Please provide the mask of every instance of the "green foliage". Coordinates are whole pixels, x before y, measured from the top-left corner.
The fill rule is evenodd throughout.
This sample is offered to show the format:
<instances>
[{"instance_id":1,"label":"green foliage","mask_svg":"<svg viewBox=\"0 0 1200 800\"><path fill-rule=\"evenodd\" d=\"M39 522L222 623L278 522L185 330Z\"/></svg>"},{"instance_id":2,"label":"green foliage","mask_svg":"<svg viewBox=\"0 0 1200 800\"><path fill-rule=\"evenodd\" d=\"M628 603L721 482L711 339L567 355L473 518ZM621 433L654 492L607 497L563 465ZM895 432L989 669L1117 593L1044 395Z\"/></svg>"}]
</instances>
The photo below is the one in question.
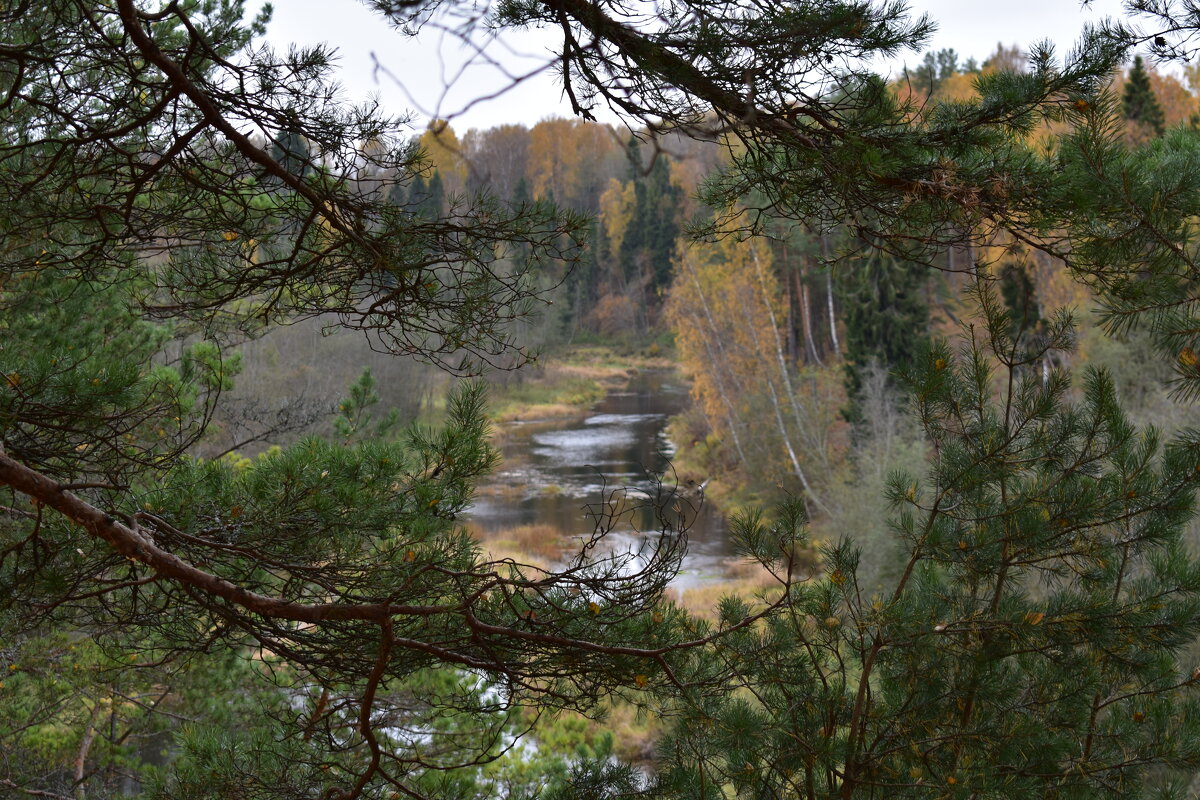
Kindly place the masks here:
<instances>
[{"instance_id":1,"label":"green foliage","mask_svg":"<svg viewBox=\"0 0 1200 800\"><path fill-rule=\"evenodd\" d=\"M652 295L658 294L669 285L671 274L671 266L677 240L681 231L681 190L671 183L668 159L657 152L648 165L644 165L641 151L635 140L629 144L630 177L633 182L635 200L629 225L623 236L618 255L626 280L636 281L641 275L646 277L646 291Z\"/></svg>"},{"instance_id":2,"label":"green foliage","mask_svg":"<svg viewBox=\"0 0 1200 800\"><path fill-rule=\"evenodd\" d=\"M380 398L374 389L375 384L371 370L367 367L355 383L350 386L348 396L339 403L337 416L334 421L335 432L345 441L366 437L382 438L395 428L399 422L397 409L392 409L381 419L375 420L371 408L379 403Z\"/></svg>"},{"instance_id":3,"label":"green foliage","mask_svg":"<svg viewBox=\"0 0 1200 800\"><path fill-rule=\"evenodd\" d=\"M1010 322L1009 336L1014 339L1035 337L1045 332L1048 322L1043 316L1041 305L1038 301L1034 284L1025 266L1018 263L1010 263L1001 268L999 278L999 290L1007 309Z\"/></svg>"},{"instance_id":4,"label":"green foliage","mask_svg":"<svg viewBox=\"0 0 1200 800\"><path fill-rule=\"evenodd\" d=\"M301 133L294 129L284 128L271 144L271 156L278 163L289 173L302 179L315 169L309 151L309 146Z\"/></svg>"},{"instance_id":5,"label":"green foliage","mask_svg":"<svg viewBox=\"0 0 1200 800\"><path fill-rule=\"evenodd\" d=\"M931 51L926 53L921 64L913 70L911 79L915 87L930 94L934 93L942 82L958 72L958 55L953 48L941 50L935 53Z\"/></svg>"},{"instance_id":6,"label":"green foliage","mask_svg":"<svg viewBox=\"0 0 1200 800\"><path fill-rule=\"evenodd\" d=\"M1176 130L1136 151L1120 145L1114 101L1097 93L1130 38L1092 33L1064 64L1037 49L1027 70L979 75L976 99L920 106L860 65L923 42L932 26L896 2L709 2L687 13L668 5L650 22L636 3L503 2L490 23L548 25L565 33L560 65L568 96L581 116L603 101L649 130L695 130L731 143L729 168L707 183L713 235L761 231L771 215L854 231L854 241L890 253L845 289L850 359L901 365L933 455L927 480L897 473L889 483L895 541L905 557L890 594L873 594L857 549L843 541L823 547L824 575L809 574L802 501L740 517L733 534L738 553L767 567L779 585L756 600L725 599L713 624L692 620L662 599L683 552L661 497L645 501L662 534L641 553L609 553L604 538L624 517L615 494L594 508L596 530L558 572L486 558L458 522L480 477L496 465L479 384L452 391L444 426L392 432L367 371L341 404L336 443L311 437L253 458L200 459L195 453L241 366L235 347L275 326L307 319L363 331L374 347L467 373L530 359L519 324L582 255L584 220L527 197L522 181L503 199L450 195L398 121L338 102L327 49L246 49L266 16L247 23L237 0L144 4L38 0L0 8L4 41L0 240L0 650L0 787L25 795L114 795L126 773L154 798L471 797L611 797L643 790L638 774L612 760L613 740L548 729L544 755L512 747L540 712L594 713L612 695L674 720L653 788L661 795L1127 797L1158 789L1162 770L1198 766L1194 677L1178 660L1198 631L1200 574L1180 543L1197 474L1196 435L1164 448L1126 422L1107 377L1089 373L1077 393L1048 356L1070 342L1069 322L1036 312L1027 275L1006 273L999 298L979 292L987 324L959 352L917 341L926 321L915 265L1000 231L1064 259L1099 292L1114 331L1146 321L1187 393L1200 392L1196 332L1197 134ZM664 160L634 157L632 217L615 259L614 281L652 299L667 282L682 196ZM784 437L808 434L762 269L730 308L770 371L750 371L771 393L736 400ZM1139 62L1124 111L1155 128ZM1028 142L1047 122L1076 127L1046 153ZM948 50L926 62L930 89L957 68ZM411 2L374 2L391 21L418 26ZM792 472L816 502L800 460L789 440ZM583 281L570 284L576 311L592 300ZM751 458L772 462L765 436ZM585 193L558 180L544 192ZM745 319L750 297L765 313Z\"/></svg>"},{"instance_id":7,"label":"green foliage","mask_svg":"<svg viewBox=\"0 0 1200 800\"><path fill-rule=\"evenodd\" d=\"M1200 208L1200 183L1196 179L1200 165L1200 133L1182 126L1169 131L1162 137L1136 147L1126 147L1114 119L1112 98L1100 98L1088 111L1088 125L1082 125L1065 138L1054 158L1058 178L1045 180L1046 201L1065 218L1066 233L1048 236L1047 249L1062 254L1075 274L1095 291L1101 305L1101 323L1108 334L1120 336L1139 330L1147 331L1159 354L1174 366L1174 387L1179 397L1194 400L1200 393L1197 323L1195 220Z\"/></svg>"},{"instance_id":8,"label":"green foliage","mask_svg":"<svg viewBox=\"0 0 1200 800\"><path fill-rule=\"evenodd\" d=\"M196 440L199 418L236 368L207 343L194 345L180 368L151 361L172 336L170 328L143 319L129 307L131 287L113 282L113 276L97 282L70 280L52 271L12 272L0 284L5 301L0 323L0 439L10 455L56 476L70 477L85 469L121 482L123 473L139 464L171 458Z\"/></svg>"},{"instance_id":9,"label":"green foliage","mask_svg":"<svg viewBox=\"0 0 1200 800\"><path fill-rule=\"evenodd\" d=\"M224 357L220 349L214 342L206 341L197 343L188 348L181 359L181 379L186 382L197 382L212 391L227 391L233 388L233 379L241 369L241 356L236 353L229 357Z\"/></svg>"},{"instance_id":10,"label":"green foliage","mask_svg":"<svg viewBox=\"0 0 1200 800\"><path fill-rule=\"evenodd\" d=\"M593 709L599 698L666 664L682 627L648 622L681 555L670 539L644 561L605 554L597 539L563 574L487 559L457 521L481 476L495 466L481 384L452 390L443 426L395 431L371 414L378 402L370 372L349 389L335 443L311 437L252 457L201 458L242 366L237 347L280 326L303 321L358 330L379 350L474 374L490 363L513 369L529 358L516 327L580 254L582 219L539 202L512 206L492 199L446 196L409 139L406 122L340 102L326 47L277 53L247 46L266 18L248 21L238 0L175 3L153 10L131 0L102 4L41 0L0 8L5 38L0 237L0 654L13 668L0 689L0 793L104 798L141 788L158 797L379 797L386 787L425 794L493 796L497 785L484 769L519 737L529 708Z\"/></svg>"}]
</instances>

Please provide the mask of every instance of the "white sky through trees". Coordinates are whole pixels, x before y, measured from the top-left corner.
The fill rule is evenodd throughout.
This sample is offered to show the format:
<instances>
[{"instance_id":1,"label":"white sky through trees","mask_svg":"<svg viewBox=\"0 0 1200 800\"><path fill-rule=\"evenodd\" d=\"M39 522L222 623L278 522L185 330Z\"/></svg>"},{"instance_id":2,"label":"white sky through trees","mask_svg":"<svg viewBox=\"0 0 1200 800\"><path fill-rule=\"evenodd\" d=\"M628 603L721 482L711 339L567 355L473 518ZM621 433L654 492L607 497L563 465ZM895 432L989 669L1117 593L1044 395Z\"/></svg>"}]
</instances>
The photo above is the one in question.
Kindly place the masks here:
<instances>
[{"instance_id":1,"label":"white sky through trees","mask_svg":"<svg viewBox=\"0 0 1200 800\"><path fill-rule=\"evenodd\" d=\"M454 129L487 128L506 123L532 124L547 116L570 116L570 109L548 69L513 86L513 81L493 66L481 64L460 71L470 55L455 38L429 26L415 39L394 30L357 0L277 0L266 41L282 49L292 42L311 46L325 41L337 49L340 57L339 77L351 99L362 100L376 92L391 114L417 113L414 125L419 131L432 116L451 117ZM1072 46L1085 22L1121 14L1121 0L1095 0L1084 10L1078 0L913 0L910 5L914 14L926 11L939 26L925 50L955 49L964 61L971 56L982 62L1001 43L1026 47L1037 41L1051 40L1061 56ZM507 32L501 42L492 42L487 54L514 77L538 70L553 60L548 50L557 43L553 31ZM923 52L904 55L891 69L919 63ZM500 91L498 98L480 100Z\"/></svg>"}]
</instances>

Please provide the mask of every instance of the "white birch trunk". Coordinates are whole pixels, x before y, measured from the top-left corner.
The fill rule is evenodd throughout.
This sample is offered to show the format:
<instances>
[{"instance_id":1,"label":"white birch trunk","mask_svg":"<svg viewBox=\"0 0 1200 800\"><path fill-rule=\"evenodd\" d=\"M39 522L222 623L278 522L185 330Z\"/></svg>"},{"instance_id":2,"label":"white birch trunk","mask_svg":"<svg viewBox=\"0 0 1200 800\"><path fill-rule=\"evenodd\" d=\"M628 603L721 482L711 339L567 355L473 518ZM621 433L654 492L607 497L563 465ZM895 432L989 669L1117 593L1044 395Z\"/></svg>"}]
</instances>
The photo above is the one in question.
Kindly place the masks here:
<instances>
[{"instance_id":1,"label":"white birch trunk","mask_svg":"<svg viewBox=\"0 0 1200 800\"><path fill-rule=\"evenodd\" d=\"M781 379L789 399L798 428L802 427L802 417L795 402L794 391L783 349L778 326L767 287L761 261L756 250L752 250L752 258L774 339L774 347ZM816 494L808 480L798 460L780 410L780 404L775 387L774 382L768 379L768 383L779 429L795 473L806 493L816 506L829 515L831 511ZM747 320L748 328L757 341L757 330L752 320Z\"/></svg>"}]
</instances>

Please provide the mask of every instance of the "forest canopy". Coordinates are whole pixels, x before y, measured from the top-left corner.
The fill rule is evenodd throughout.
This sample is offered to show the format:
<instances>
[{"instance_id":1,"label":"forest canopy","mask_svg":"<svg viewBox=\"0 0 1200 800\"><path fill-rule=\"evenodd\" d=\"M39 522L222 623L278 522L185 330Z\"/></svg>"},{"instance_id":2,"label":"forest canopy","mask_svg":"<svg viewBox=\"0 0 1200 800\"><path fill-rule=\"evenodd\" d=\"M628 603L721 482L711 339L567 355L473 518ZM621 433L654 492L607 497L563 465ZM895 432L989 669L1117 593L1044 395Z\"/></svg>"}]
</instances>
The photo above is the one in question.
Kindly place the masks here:
<instances>
[{"instance_id":1,"label":"forest canopy","mask_svg":"<svg viewBox=\"0 0 1200 800\"><path fill-rule=\"evenodd\" d=\"M0 8L0 194L0 726L0 788L17 796L190 798L878 796L1126 797L1176 791L1200 761L1192 665L1183 662L1200 629L1200 569L1186 548L1200 449L1186 430L1167 443L1128 421L1109 375L1068 370L1075 329L1069 313L1034 306L1030 259L1047 258L1092 294L1108 334L1144 330L1182 398L1200 395L1194 222L1200 197L1200 137L1194 124L1169 124L1141 61L1122 101L1109 88L1114 70L1141 44L1160 59L1189 57L1200 16L1188 3L1130 4L1147 26L1092 29L1063 61L1035 48L1021 69L980 68L962 97L932 97L889 83L863 66L871 56L916 52L933 25L896 2L667 2L655 10L619 0L512 0L488 9L487 24L558 30L562 89L582 121L604 104L628 123L622 180L587 160L609 136L590 122L547 123L527 144L528 163L476 186L445 143L374 107L343 103L326 48L274 51L257 42L269 10L248 21L242 1L23 0ZM676 324L680 353L713 368L694 382L716 450L747 468L765 452L796 490L778 506L738 514L730 535L738 554L769 577L759 597L722 599L712 620L691 615L666 594L686 547L687 498L668 482L643 495L605 492L575 553L553 568L490 556L459 522L477 484L497 465L482 382L457 383L438 426L368 419L375 385L366 373L339 407L333 435L302 437L249 458L202 455L228 417L244 344L304 322L357 332L374 349L461 376L518 369L536 357L520 327L564 286L575 291L599 260L635 302L605 311L613 328ZM793 295L808 309L813 276L786 272L791 258L816 266L857 259L858 272L839 274L838 299L889 296L891 318L849 315L841 322L855 404L843 417L860 432L878 419L864 396L872 357L896 369L887 390L907 392L925 453L917 475L894 471L883 490L898 572L868 578L852 542L812 542L808 517L834 519L832 445L813 424L838 387L800 369L822 357L807 316L804 355L784 336ZM594 747L548 766L519 743L560 711L599 716L614 698L664 721L651 776ZM937 268L965 288L961 347L930 330L916 283ZM380 22L414 29L467 15L466 4L371 1ZM654 520L654 546L633 554L603 546L632 500ZM659 152L664 142L704 141L721 152L687 184ZM462 150L521 157L509 139L464 138ZM824 272L830 347L841 357L832 272ZM282 416L255 441L290 429Z\"/></svg>"}]
</instances>

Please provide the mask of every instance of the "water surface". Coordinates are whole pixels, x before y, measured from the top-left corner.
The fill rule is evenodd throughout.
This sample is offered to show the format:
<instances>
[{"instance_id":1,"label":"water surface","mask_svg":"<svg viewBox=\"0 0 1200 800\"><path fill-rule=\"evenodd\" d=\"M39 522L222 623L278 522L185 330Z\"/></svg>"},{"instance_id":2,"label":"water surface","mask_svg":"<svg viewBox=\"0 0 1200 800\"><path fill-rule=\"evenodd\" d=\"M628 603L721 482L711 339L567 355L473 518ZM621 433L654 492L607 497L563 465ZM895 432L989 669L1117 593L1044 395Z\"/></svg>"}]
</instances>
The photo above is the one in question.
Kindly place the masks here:
<instances>
[{"instance_id":1,"label":"water surface","mask_svg":"<svg viewBox=\"0 0 1200 800\"><path fill-rule=\"evenodd\" d=\"M673 448L664 431L669 417L684 410L690 402L685 384L670 370L645 370L634 376L626 387L611 390L584 418L510 422L502 425L502 462L490 486L483 486L467 516L477 526L491 533L522 525L549 524L562 531L582 536L591 533L597 522L596 512L611 501L622 502L628 510L607 537L613 547L635 550L652 544L656 536L674 535L680 512L687 521L688 551L675 586L681 588L722 579L730 555L724 518L690 486L678 484L669 466ZM655 507L662 509L668 526L656 518Z\"/></svg>"}]
</instances>

